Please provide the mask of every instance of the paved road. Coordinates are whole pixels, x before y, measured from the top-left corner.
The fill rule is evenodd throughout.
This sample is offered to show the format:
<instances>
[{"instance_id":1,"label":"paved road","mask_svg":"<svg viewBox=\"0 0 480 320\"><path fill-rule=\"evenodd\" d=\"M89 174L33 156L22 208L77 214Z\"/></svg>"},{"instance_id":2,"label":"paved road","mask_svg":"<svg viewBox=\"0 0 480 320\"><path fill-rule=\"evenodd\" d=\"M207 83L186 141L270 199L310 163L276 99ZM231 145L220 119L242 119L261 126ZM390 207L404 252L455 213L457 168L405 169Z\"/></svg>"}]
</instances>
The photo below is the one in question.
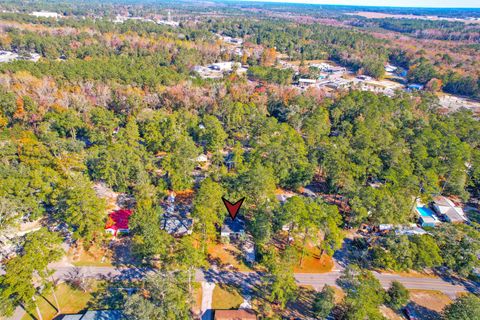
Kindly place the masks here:
<instances>
[{"instance_id":1,"label":"paved road","mask_svg":"<svg viewBox=\"0 0 480 320\"><path fill-rule=\"evenodd\" d=\"M437 277L413 277L391 274L374 272L374 274L385 288L389 287L390 283L395 280L400 282L410 289L437 290L443 292L454 299L459 292L474 291L479 292L478 284L456 282L452 279L444 279ZM146 274L156 272L152 269L142 268L89 267L55 267L54 279L67 280L72 277L113 278L129 280L144 277ZM204 281L229 284L244 289L245 292L252 291L259 285L262 274L255 272L217 271L213 269L196 271L196 281ZM317 274L295 273L296 282L300 285L308 285L318 290L322 288L326 284L333 286L337 286L336 281L341 273L340 269L327 273Z\"/></svg>"},{"instance_id":2,"label":"paved road","mask_svg":"<svg viewBox=\"0 0 480 320\"><path fill-rule=\"evenodd\" d=\"M374 272L374 274L379 280L383 287L388 288L391 282L395 280L401 282L406 288L411 289L436 290L444 293L452 298L456 298L458 293L469 291L480 292L479 284L467 283L460 283L452 279L442 279L438 277L409 277L398 275ZM76 277L104 279L110 279L112 278L130 280L137 279L145 276L146 274L156 272L152 269L146 268L126 268L104 267L80 267L70 266L63 264L51 265L51 268L55 270L53 276L56 280L60 280L64 281ZM196 280L209 282L230 284L242 289L244 294L251 292L260 285L261 274L256 272L241 272L219 271L212 269L207 270L197 270L196 275ZM332 272L319 274L295 273L296 282L300 285L309 285L319 291L326 284L333 286L337 286L336 281L341 273L341 267L337 268L338 264ZM8 319L20 320L24 313L23 309L17 308L15 316Z\"/></svg>"}]
</instances>

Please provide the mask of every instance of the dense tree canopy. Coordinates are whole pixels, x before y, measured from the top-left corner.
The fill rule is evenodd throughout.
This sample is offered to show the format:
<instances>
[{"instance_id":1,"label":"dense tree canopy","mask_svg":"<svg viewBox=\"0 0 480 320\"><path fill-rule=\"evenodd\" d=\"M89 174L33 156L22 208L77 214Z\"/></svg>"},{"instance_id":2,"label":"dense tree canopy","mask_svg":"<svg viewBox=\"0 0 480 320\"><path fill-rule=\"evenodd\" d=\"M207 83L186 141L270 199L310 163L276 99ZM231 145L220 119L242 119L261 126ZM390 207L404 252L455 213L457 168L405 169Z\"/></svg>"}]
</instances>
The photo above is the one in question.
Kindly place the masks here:
<instances>
[{"instance_id":1,"label":"dense tree canopy","mask_svg":"<svg viewBox=\"0 0 480 320\"><path fill-rule=\"evenodd\" d=\"M85 247L104 244L103 230L110 210L97 190L100 185L132 200L126 205L134 212L129 222L132 259L165 271L133 284L137 290L125 300L125 314L134 319L189 319L196 268L204 267L210 245L214 245L227 214L221 201L222 195L232 201L246 197L240 213L254 242L264 272L259 292L266 302L284 307L297 298L298 290L293 271L304 260L310 247L331 257L342 245L344 227L386 224L403 225L417 221L413 208L417 200L427 203L440 194L466 201L480 195L480 124L472 111L440 112L436 90L478 98L480 91L474 46L459 45L455 50L448 41L475 39L477 27L451 22L381 19L374 21L357 17L331 16L324 12L311 13L316 23L303 22L305 7L289 8L303 17L287 20L241 10L245 16L231 17L228 7L204 8L195 23L179 14L192 8L183 4L177 8L181 21L176 28L143 20L115 24L109 20L124 10L131 16L142 14L154 19L155 5L120 7L81 3L76 11L65 2L19 4L19 13L1 13L0 49L14 51L26 59L0 64L0 235L9 232L20 222L45 223ZM479 264L480 237L477 224L467 225L443 224L424 235L398 235L393 232L370 241L354 239L363 245L358 262L364 266L394 271L442 267L467 278ZM59 234L42 229L19 238L20 247L4 263L6 273L0 277L0 313L10 313L18 305L30 306L40 284L46 284L47 264L61 257ZM407 81L426 85L427 92L397 92L391 96L354 90L333 92L312 88L300 90L290 83L307 72L305 62L328 59L357 72L379 78L385 77L385 64L392 63L408 70ZM337 311L345 319L383 319L378 307L384 303L398 310L408 302L407 289L394 282L387 295L371 272L352 266L340 279L347 296ZM181 214L194 219L193 235L177 239L164 230L166 196L174 192L180 195ZM192 71L193 66L225 61L238 61L249 67L245 75L233 73L218 79L203 79ZM476 311L477 301L470 296L461 298L444 311L446 319L466 319ZM334 295L330 286L315 295L314 312L320 318L327 318L334 306ZM27 14L42 5L62 11L63 19L38 19ZM218 36L242 37L243 43L234 50ZM423 50L417 50L420 39L444 39ZM369 31L371 27L409 35L409 39ZM425 28L445 28L440 33L417 32ZM37 62L27 60L30 52L42 55ZM284 64L298 65L299 75Z\"/></svg>"}]
</instances>

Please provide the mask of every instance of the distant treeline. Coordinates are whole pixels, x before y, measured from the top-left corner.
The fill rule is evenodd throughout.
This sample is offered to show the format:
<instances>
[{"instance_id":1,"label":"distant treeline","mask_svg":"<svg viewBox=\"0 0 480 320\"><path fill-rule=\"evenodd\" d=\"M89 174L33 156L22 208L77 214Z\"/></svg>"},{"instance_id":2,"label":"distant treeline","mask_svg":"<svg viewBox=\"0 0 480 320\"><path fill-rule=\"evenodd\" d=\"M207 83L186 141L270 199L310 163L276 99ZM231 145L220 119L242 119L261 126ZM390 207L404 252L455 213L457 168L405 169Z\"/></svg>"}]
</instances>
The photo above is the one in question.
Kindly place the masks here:
<instances>
[{"instance_id":1,"label":"distant treeline","mask_svg":"<svg viewBox=\"0 0 480 320\"><path fill-rule=\"evenodd\" d=\"M480 25L474 24L469 24L459 21L436 20L416 19L383 18L385 19L361 19L352 23L353 25L361 27L379 27L388 30L408 34L418 38L444 40L459 41L476 42L480 41Z\"/></svg>"}]
</instances>

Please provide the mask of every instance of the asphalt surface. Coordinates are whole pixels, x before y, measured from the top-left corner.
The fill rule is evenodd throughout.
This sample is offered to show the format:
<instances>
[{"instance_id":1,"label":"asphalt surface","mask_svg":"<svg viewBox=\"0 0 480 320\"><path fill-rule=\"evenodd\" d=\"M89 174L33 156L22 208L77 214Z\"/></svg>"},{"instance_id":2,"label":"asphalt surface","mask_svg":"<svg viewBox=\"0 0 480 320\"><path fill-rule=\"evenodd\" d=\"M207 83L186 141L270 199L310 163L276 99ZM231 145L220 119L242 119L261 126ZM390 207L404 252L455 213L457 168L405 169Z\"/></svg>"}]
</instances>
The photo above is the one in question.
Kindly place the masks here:
<instances>
[{"instance_id":1,"label":"asphalt surface","mask_svg":"<svg viewBox=\"0 0 480 320\"><path fill-rule=\"evenodd\" d=\"M443 279L439 277L417 277L375 272L373 273L379 280L383 287L388 288L391 282L395 280L401 282L406 288L411 289L434 290L440 291L453 298L457 296L458 293L470 291L478 292L479 288L478 284L452 279ZM89 267L62 266L55 268L54 278L65 281L76 277L87 278L107 279L132 280L139 279L150 273L154 273L154 269L142 268ZM221 271L213 269L203 270L198 269L196 273L196 280L209 282L226 284L241 288L246 292L254 291L256 287L260 286L262 274L257 272ZM325 284L333 286L338 286L336 281L341 274L341 270L336 270L326 273L295 273L295 279L299 285L307 285L312 286L315 290L320 290Z\"/></svg>"},{"instance_id":2,"label":"asphalt surface","mask_svg":"<svg viewBox=\"0 0 480 320\"><path fill-rule=\"evenodd\" d=\"M388 288L391 282L396 280L402 283L407 289L434 290L442 292L453 299L457 297L459 293L466 292L471 292L480 293L480 288L479 284L451 278L429 277L415 277L384 273L373 272L384 288ZM157 272L151 268L99 267L89 266L81 267L77 267L63 263L50 265L51 269L55 270L53 276L56 280L65 281L75 278L85 278L131 280L140 279L151 273ZM262 274L257 272L220 271L213 268L206 270L196 270L196 281L202 281L227 284L242 289L243 294L248 294L252 292L261 285L261 280ZM341 274L343 267L335 261L335 269L327 273L295 273L296 284L312 286L316 290L322 289L325 284L332 286L338 286L336 281ZM18 307L14 315L6 320L20 320L23 316L25 312L22 308Z\"/></svg>"}]
</instances>

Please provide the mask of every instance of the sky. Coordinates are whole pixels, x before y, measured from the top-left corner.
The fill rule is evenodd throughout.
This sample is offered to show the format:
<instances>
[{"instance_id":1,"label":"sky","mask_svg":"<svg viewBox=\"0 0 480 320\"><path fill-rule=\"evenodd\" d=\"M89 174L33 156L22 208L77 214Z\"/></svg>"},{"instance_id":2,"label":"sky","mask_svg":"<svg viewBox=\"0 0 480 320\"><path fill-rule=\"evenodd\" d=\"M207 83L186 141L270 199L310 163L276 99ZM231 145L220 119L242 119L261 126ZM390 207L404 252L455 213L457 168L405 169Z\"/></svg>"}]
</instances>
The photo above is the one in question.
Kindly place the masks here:
<instances>
[{"instance_id":1,"label":"sky","mask_svg":"<svg viewBox=\"0 0 480 320\"><path fill-rule=\"evenodd\" d=\"M383 6L406 7L421 7L444 8L480 8L480 0L284 0L286 1L278 0L258 0L256 1L273 2L305 3L323 4L342 5L376 6Z\"/></svg>"}]
</instances>

